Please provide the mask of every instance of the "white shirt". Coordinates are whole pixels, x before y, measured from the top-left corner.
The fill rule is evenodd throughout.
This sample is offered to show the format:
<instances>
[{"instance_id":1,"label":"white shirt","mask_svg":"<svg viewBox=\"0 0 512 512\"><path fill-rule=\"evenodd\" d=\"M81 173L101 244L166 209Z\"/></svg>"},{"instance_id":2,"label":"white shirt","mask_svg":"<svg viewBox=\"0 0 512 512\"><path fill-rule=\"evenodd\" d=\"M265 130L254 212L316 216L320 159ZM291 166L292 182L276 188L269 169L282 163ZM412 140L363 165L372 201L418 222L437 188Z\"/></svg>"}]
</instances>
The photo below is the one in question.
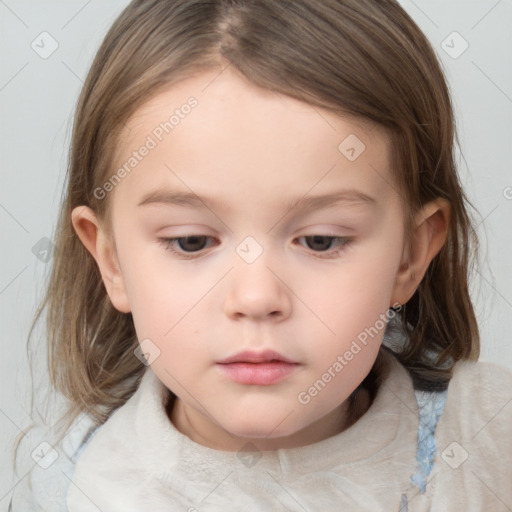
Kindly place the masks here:
<instances>
[{"instance_id":1,"label":"white shirt","mask_svg":"<svg viewBox=\"0 0 512 512\"><path fill-rule=\"evenodd\" d=\"M483 362L458 362L448 388L446 404L435 430L437 452L424 495L410 480L416 470L419 418L419 408L409 374L394 357L389 357L390 371L367 412L347 430L325 440L303 447L256 453L253 457L238 453L214 450L196 443L176 429L165 412L168 391L149 367L134 395L99 428L79 458L73 470L66 472L68 512L121 512L164 511L168 512L285 511L349 511L399 512L403 494L407 499L402 512L505 511L512 511L512 371L499 365ZM61 509L42 507L53 512Z\"/></svg>"}]
</instances>

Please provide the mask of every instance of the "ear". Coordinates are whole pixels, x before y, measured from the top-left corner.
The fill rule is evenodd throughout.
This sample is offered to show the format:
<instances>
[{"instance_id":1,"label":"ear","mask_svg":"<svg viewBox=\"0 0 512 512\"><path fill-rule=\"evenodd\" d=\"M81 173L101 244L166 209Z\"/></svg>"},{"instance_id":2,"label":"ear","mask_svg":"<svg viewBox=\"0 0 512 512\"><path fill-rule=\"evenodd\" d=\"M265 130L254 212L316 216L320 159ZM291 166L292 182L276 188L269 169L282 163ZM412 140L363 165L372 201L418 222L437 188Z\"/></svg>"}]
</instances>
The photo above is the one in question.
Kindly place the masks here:
<instances>
[{"instance_id":1,"label":"ear","mask_svg":"<svg viewBox=\"0 0 512 512\"><path fill-rule=\"evenodd\" d=\"M95 259L97 263L107 292L114 307L121 312L128 314L131 310L126 292L124 280L119 264L114 243L107 234L102 225L98 220L93 210L86 206L78 206L72 210L72 223L75 230L82 243Z\"/></svg>"},{"instance_id":2,"label":"ear","mask_svg":"<svg viewBox=\"0 0 512 512\"><path fill-rule=\"evenodd\" d=\"M399 268L396 275L395 284L391 304L404 304L412 297L422 280L433 258L438 254L445 242L447 237L451 213L450 204L446 199L439 198L424 205L415 217L416 227L410 244L405 246Z\"/></svg>"}]
</instances>

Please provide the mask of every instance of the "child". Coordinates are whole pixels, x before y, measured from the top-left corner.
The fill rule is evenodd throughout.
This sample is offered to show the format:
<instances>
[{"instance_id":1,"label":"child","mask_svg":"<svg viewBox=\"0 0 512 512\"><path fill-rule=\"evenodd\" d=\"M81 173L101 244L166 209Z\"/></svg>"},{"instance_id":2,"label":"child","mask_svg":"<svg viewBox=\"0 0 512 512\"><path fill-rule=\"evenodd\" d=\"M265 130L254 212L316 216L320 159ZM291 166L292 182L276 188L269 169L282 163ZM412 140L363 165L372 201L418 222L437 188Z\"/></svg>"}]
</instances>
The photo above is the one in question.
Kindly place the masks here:
<instances>
[{"instance_id":1,"label":"child","mask_svg":"<svg viewBox=\"0 0 512 512\"><path fill-rule=\"evenodd\" d=\"M36 497L38 510L79 512L320 510L395 511L511 510L512 506L512 371L495 364L479 362L479 334L468 286L471 259L476 253L476 239L453 160L454 120L446 82L430 44L402 8L393 0L215 0L134 0L117 19L99 50L83 88L74 125L67 190L58 227L53 271L47 297L50 370L53 385L70 399L65 433L81 415L92 419L86 434L54 464L34 468L32 488L56 485L53 496ZM11 509L22 512L21 497L15 493Z\"/></svg>"}]
</instances>

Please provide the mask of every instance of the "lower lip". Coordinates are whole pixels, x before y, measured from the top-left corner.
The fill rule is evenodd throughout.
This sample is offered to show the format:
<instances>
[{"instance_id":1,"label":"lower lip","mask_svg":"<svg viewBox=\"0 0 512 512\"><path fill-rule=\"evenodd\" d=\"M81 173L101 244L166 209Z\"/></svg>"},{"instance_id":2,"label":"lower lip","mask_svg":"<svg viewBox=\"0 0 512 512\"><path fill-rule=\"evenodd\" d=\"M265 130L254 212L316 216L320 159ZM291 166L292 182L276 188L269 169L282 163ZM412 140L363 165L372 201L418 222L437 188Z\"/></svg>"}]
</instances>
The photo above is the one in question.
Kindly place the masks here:
<instances>
[{"instance_id":1,"label":"lower lip","mask_svg":"<svg viewBox=\"0 0 512 512\"><path fill-rule=\"evenodd\" d=\"M225 364L217 363L221 370L231 379L236 382L241 384L264 385L270 385L278 382L289 376L299 365L298 363L288 363L279 361L274 362L258 363L251 363L241 362Z\"/></svg>"}]
</instances>

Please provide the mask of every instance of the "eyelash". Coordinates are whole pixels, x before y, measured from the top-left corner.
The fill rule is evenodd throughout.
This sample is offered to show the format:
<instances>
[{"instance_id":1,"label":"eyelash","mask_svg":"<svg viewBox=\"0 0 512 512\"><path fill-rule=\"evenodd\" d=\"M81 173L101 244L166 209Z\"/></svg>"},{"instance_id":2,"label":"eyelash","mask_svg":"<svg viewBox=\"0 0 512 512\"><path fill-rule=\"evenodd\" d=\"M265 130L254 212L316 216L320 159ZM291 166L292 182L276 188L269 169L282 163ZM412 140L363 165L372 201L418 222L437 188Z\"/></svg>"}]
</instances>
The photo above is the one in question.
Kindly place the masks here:
<instances>
[{"instance_id":1,"label":"eyelash","mask_svg":"<svg viewBox=\"0 0 512 512\"><path fill-rule=\"evenodd\" d=\"M341 237L334 235L324 235L304 235L296 239L313 237L317 236L332 239L332 241L338 241L340 244L337 249L319 252L315 251L312 254L316 257L322 259L335 258L349 247L353 240L353 239L345 237ZM174 248L174 242L188 238L199 238L204 237L211 239L212 237L205 235L190 235L186 236L169 238L158 238L160 244L166 247L164 248L182 259L194 259L200 257L200 253L203 249L199 251L188 253L179 251Z\"/></svg>"}]
</instances>

